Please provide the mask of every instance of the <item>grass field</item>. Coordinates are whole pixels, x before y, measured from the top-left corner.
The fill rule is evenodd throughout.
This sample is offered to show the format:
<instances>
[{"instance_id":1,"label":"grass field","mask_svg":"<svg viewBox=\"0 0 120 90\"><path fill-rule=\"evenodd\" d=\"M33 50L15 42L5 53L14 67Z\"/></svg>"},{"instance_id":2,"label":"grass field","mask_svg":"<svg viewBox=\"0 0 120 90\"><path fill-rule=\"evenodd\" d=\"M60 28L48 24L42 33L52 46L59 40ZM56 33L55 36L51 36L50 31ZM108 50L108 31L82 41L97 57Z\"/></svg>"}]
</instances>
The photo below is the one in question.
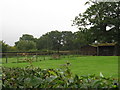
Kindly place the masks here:
<instances>
[{"instance_id":1,"label":"grass field","mask_svg":"<svg viewBox=\"0 0 120 90\"><path fill-rule=\"evenodd\" d=\"M63 63L64 65L67 61L71 63L71 64L70 68L73 74L84 75L92 74L96 74L98 77L101 71L103 75L107 77L111 76L117 78L118 78L118 57L116 56L78 56L80 57L71 56L61 57L61 58L57 60L51 59L52 58L48 56L44 57L46 56L41 56L37 58L37 62L33 62L33 64L35 67L39 67L43 69L50 68L60 68ZM12 58L8 58L8 63L5 63L5 58L2 59L3 64L2 65L2 66L9 67L24 67L30 64L27 62L16 63L18 58L16 57ZM23 58L22 56L21 58ZM41 60L43 61L40 61Z\"/></svg>"}]
</instances>

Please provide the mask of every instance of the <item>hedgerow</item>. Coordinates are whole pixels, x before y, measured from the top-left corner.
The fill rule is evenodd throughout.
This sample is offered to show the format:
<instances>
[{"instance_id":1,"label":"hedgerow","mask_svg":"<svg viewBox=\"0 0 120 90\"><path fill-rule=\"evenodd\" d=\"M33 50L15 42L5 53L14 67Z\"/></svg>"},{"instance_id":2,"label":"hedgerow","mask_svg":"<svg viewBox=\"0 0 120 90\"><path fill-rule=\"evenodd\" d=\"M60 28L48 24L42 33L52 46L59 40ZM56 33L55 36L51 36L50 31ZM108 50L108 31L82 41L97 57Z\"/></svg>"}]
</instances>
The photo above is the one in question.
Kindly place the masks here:
<instances>
[{"instance_id":1,"label":"hedgerow","mask_svg":"<svg viewBox=\"0 0 120 90\"><path fill-rule=\"evenodd\" d=\"M103 76L98 76L100 77L93 75L87 75L83 76L73 75L70 70L68 66L66 65L64 65L64 68L56 69L43 69L36 67L32 67L18 68L13 68L3 67L2 70L2 87L3 89L8 88L82 88L91 89L95 88L96 89L101 88L105 89L106 88L108 89L113 88L117 89L118 87L118 81L112 78L107 78Z\"/></svg>"}]
</instances>

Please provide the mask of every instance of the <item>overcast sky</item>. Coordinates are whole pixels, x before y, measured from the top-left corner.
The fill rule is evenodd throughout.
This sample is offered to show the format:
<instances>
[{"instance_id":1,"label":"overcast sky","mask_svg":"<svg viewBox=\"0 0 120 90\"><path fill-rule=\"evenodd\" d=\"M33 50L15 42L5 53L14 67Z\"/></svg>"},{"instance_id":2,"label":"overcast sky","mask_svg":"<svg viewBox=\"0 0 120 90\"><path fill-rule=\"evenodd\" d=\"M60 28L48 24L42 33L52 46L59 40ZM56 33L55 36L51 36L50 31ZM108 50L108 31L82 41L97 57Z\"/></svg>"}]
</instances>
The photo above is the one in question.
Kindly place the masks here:
<instances>
[{"instance_id":1,"label":"overcast sky","mask_svg":"<svg viewBox=\"0 0 120 90\"><path fill-rule=\"evenodd\" d=\"M1 41L2 40L3 40L8 44L13 46L14 44L14 42L18 41L22 34L30 34L37 38L46 33L54 30L65 31L70 31L74 32L79 30L75 27L71 26L72 22L71 20L74 20L75 16L76 16L80 13L84 12L86 9L88 7L83 4L87 1L89 0L1 0L0 3L0 9L1 7L0 14L0 31L2 35L2 38L0 34Z\"/></svg>"}]
</instances>

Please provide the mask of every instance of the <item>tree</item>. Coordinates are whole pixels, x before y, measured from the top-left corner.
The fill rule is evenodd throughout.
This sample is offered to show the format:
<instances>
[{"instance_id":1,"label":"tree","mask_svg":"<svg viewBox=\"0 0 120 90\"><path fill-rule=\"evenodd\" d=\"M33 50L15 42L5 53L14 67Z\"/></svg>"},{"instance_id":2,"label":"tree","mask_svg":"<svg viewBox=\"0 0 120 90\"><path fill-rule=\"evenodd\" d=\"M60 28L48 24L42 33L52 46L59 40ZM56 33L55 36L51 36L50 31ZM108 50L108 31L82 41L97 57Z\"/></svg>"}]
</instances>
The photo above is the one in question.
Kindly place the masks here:
<instances>
[{"instance_id":1,"label":"tree","mask_svg":"<svg viewBox=\"0 0 120 90\"><path fill-rule=\"evenodd\" d=\"M5 41L0 41L0 51L5 52L9 51L8 50L9 45L4 42Z\"/></svg>"},{"instance_id":2,"label":"tree","mask_svg":"<svg viewBox=\"0 0 120 90\"><path fill-rule=\"evenodd\" d=\"M120 15L119 11L120 12L119 8L120 2L90 2L89 0L89 3L92 3L90 7L88 8L87 9L83 14L79 14L79 16L75 17L75 21L74 19L73 24L74 25L78 26L79 29L83 28L87 28L89 30L89 34L91 34L95 42L96 39L99 42L118 42L119 39L118 38L120 29L119 25L120 25L119 15ZM88 28L89 27L91 28ZM108 28L110 29L107 29Z\"/></svg>"},{"instance_id":3,"label":"tree","mask_svg":"<svg viewBox=\"0 0 120 90\"><path fill-rule=\"evenodd\" d=\"M52 50L52 42L50 38L49 38L47 34L42 36L37 40L37 49L40 50Z\"/></svg>"},{"instance_id":4,"label":"tree","mask_svg":"<svg viewBox=\"0 0 120 90\"><path fill-rule=\"evenodd\" d=\"M59 54L59 50L72 50L73 48L73 44L74 34L70 31L62 31L62 32L55 30L57 31L52 31L47 33L44 35L43 35L38 39L37 44L37 48L40 50L44 49L49 50L54 50L58 51Z\"/></svg>"},{"instance_id":5,"label":"tree","mask_svg":"<svg viewBox=\"0 0 120 90\"><path fill-rule=\"evenodd\" d=\"M63 31L61 32L62 34L62 41L61 39L62 43L62 50L73 50L74 46L73 45L74 34L70 31Z\"/></svg>"},{"instance_id":6,"label":"tree","mask_svg":"<svg viewBox=\"0 0 120 90\"><path fill-rule=\"evenodd\" d=\"M15 47L10 46L3 41L0 41L0 52L6 52L16 50Z\"/></svg>"},{"instance_id":7,"label":"tree","mask_svg":"<svg viewBox=\"0 0 120 90\"><path fill-rule=\"evenodd\" d=\"M75 48L73 49L80 49L80 47L81 47L88 44L87 37L84 35L87 35L82 32L78 31L79 32L75 32L74 35L74 46Z\"/></svg>"},{"instance_id":8,"label":"tree","mask_svg":"<svg viewBox=\"0 0 120 90\"><path fill-rule=\"evenodd\" d=\"M17 46L18 50L26 51L36 49L36 43L33 41L21 40L20 40L17 45L16 48Z\"/></svg>"},{"instance_id":9,"label":"tree","mask_svg":"<svg viewBox=\"0 0 120 90\"><path fill-rule=\"evenodd\" d=\"M13 51L17 51L17 48L14 46L8 46L8 51L13 52Z\"/></svg>"},{"instance_id":10,"label":"tree","mask_svg":"<svg viewBox=\"0 0 120 90\"><path fill-rule=\"evenodd\" d=\"M3 41L0 41L0 52L8 52L17 51L17 48L14 46L10 46Z\"/></svg>"},{"instance_id":11,"label":"tree","mask_svg":"<svg viewBox=\"0 0 120 90\"><path fill-rule=\"evenodd\" d=\"M34 39L33 35L25 34L23 34L21 38L20 36L20 40L23 40L34 41Z\"/></svg>"},{"instance_id":12,"label":"tree","mask_svg":"<svg viewBox=\"0 0 120 90\"><path fill-rule=\"evenodd\" d=\"M59 54L60 47L61 49L62 43L61 44L62 41L61 40L62 36L61 32L60 32L56 30L57 31L51 31L49 34L49 36L52 42L53 46L53 50L57 50Z\"/></svg>"},{"instance_id":13,"label":"tree","mask_svg":"<svg viewBox=\"0 0 120 90\"><path fill-rule=\"evenodd\" d=\"M36 38L33 37L33 35L25 34L23 34L22 37L19 38L19 41L16 42L15 43L16 47L20 40L21 41L22 40L28 41L32 41L36 42Z\"/></svg>"},{"instance_id":14,"label":"tree","mask_svg":"<svg viewBox=\"0 0 120 90\"><path fill-rule=\"evenodd\" d=\"M33 35L25 34L23 34L22 37L19 38L19 41L15 42L15 48L16 46L18 50L21 50L26 51L36 49L36 40L37 42L36 38L33 37ZM13 48L12 47L12 49L13 49Z\"/></svg>"}]
</instances>

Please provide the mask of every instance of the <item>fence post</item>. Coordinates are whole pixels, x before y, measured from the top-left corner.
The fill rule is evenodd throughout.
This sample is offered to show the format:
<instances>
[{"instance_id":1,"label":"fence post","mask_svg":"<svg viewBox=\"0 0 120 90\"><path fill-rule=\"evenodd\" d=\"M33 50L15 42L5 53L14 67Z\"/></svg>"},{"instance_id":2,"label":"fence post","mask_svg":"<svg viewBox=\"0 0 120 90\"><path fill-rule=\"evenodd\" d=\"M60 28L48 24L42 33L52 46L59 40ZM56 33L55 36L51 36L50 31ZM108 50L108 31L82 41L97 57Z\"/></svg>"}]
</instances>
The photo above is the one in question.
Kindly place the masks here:
<instances>
[{"instance_id":1,"label":"fence post","mask_svg":"<svg viewBox=\"0 0 120 90\"><path fill-rule=\"evenodd\" d=\"M6 55L6 63L8 63L8 57Z\"/></svg>"},{"instance_id":2,"label":"fence post","mask_svg":"<svg viewBox=\"0 0 120 90\"><path fill-rule=\"evenodd\" d=\"M17 64L19 59L18 55L17 53Z\"/></svg>"},{"instance_id":3,"label":"fence post","mask_svg":"<svg viewBox=\"0 0 120 90\"><path fill-rule=\"evenodd\" d=\"M37 61L37 52L36 54L36 63Z\"/></svg>"},{"instance_id":4,"label":"fence post","mask_svg":"<svg viewBox=\"0 0 120 90\"><path fill-rule=\"evenodd\" d=\"M45 59L45 54L44 56L44 61Z\"/></svg>"}]
</instances>

